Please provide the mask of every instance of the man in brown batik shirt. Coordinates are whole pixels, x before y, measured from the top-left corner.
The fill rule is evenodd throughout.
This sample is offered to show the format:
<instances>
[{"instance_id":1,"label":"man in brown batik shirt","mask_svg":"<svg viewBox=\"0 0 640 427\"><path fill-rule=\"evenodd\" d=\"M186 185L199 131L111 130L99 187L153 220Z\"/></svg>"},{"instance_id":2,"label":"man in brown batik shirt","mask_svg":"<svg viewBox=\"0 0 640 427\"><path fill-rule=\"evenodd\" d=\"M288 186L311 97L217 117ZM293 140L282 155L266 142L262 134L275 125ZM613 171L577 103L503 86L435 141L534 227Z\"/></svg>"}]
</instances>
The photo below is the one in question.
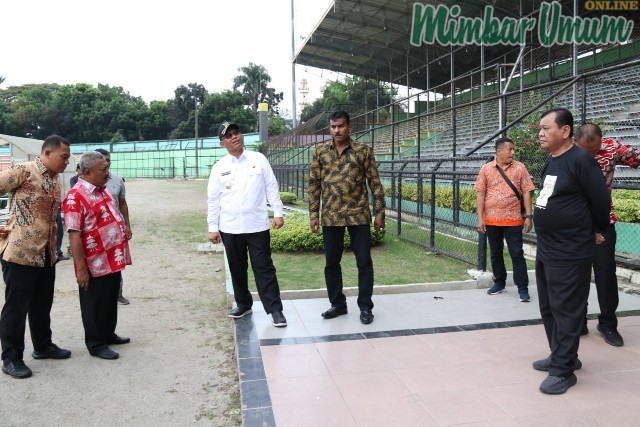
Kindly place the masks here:
<instances>
[{"instance_id":1,"label":"man in brown batik shirt","mask_svg":"<svg viewBox=\"0 0 640 427\"><path fill-rule=\"evenodd\" d=\"M27 316L34 350L31 356L35 359L65 359L70 357L71 351L60 348L52 342L50 314L54 293L57 230L56 217L60 204L61 191L59 175L69 164L70 152L69 140L53 134L44 141L40 156L33 161L22 163L0 172L0 194L9 193L9 219L6 225L0 229L0 261L5 285L5 302L0 315L0 339L2 350L2 372L15 378L28 378L33 373L23 362L25 324Z\"/></svg>"},{"instance_id":2,"label":"man in brown batik shirt","mask_svg":"<svg viewBox=\"0 0 640 427\"><path fill-rule=\"evenodd\" d=\"M318 233L321 222L326 263L325 268L325 279L331 307L321 315L324 319L330 319L347 313L346 298L344 294L341 268L340 264L344 247L344 231L348 230L358 269L358 284L359 292L357 302L361 312L360 319L363 324L370 324L374 317L372 313L373 265L371 254L371 239L370 226L372 218L368 200L368 185L373 195L373 205L375 217L374 226L378 231L384 228L385 220L385 202L383 188L379 178L372 148L358 143L350 139L350 117L346 111L337 110L330 117L330 131L333 139L317 147L312 160L309 178L308 194L311 232ZM321 215L319 213L322 204Z\"/></svg>"}]
</instances>

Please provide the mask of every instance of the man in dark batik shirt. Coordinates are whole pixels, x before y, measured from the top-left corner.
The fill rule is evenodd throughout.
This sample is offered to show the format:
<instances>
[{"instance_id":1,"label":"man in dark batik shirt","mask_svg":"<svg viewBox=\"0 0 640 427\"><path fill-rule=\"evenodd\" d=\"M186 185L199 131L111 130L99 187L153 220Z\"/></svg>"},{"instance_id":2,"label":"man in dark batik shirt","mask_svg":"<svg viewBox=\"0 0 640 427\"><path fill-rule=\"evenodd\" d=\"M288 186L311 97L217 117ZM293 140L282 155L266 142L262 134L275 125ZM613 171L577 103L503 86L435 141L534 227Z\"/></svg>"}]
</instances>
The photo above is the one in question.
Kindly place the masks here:
<instances>
[{"instance_id":1,"label":"man in dark batik shirt","mask_svg":"<svg viewBox=\"0 0 640 427\"><path fill-rule=\"evenodd\" d=\"M385 207L384 191L379 178L372 148L358 143L350 139L351 124L349 114L341 109L330 115L330 131L333 139L317 147L312 160L309 178L308 194L311 232L318 233L321 221L326 263L325 268L325 279L331 307L321 315L324 319L330 319L347 313L346 298L344 294L341 268L340 264L344 247L344 237L345 227L349 232L352 249L356 258L358 270L358 305L361 311L360 319L363 324L370 324L374 317L372 313L373 304L372 297L374 276L371 255L371 238L370 227L372 218L368 200L368 185L373 195L374 227L378 231L384 228L385 219L384 215Z\"/></svg>"}]
</instances>

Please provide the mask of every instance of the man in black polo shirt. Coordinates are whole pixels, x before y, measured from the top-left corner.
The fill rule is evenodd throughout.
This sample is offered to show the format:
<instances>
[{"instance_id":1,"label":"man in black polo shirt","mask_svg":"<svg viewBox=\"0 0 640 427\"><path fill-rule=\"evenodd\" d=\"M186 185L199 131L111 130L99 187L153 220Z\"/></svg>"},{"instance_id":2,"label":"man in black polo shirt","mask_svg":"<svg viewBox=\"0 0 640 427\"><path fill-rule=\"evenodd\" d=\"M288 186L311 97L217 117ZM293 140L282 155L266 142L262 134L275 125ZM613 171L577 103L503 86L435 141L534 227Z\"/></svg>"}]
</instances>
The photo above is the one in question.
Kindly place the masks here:
<instances>
[{"instance_id":1,"label":"man in black polo shirt","mask_svg":"<svg viewBox=\"0 0 640 427\"><path fill-rule=\"evenodd\" d=\"M609 225L609 195L598 164L589 153L573 145L573 118L571 112L562 107L545 112L541 117L539 137L541 148L550 154L543 169L541 190L535 204L534 221L537 238L536 276L541 314L551 351L551 356L533 363L535 369L550 372L540 386L541 392L549 394L561 394L578 381L573 371L582 367L577 355L580 337L586 311L591 277L591 267L596 245L595 233L602 233Z\"/></svg>"}]
</instances>

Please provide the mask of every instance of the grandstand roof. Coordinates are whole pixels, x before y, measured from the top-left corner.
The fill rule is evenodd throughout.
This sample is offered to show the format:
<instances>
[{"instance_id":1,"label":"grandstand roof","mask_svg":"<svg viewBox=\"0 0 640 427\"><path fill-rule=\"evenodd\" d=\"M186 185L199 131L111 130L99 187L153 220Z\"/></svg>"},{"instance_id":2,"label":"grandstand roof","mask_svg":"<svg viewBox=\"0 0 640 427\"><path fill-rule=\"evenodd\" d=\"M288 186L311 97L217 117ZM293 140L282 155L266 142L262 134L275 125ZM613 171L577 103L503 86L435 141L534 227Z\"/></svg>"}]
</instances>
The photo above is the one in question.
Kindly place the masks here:
<instances>
[{"instance_id":1,"label":"grandstand roof","mask_svg":"<svg viewBox=\"0 0 640 427\"><path fill-rule=\"evenodd\" d=\"M406 85L408 76L410 88L432 89L450 80L451 72L449 58L451 47L434 44L417 47L410 44L409 35L411 30L414 0L335 0L295 56L294 63ZM501 18L508 16L515 18L529 15L536 16L541 2L528 0L494 0L490 2L478 0L422 0L418 3L451 6L457 3L461 8L460 16L479 17L487 5L494 6L494 16ZM479 69L481 62L481 49L477 44L454 48L454 62L455 76L461 76L473 69ZM515 62L519 51L519 46L496 45L484 47L485 65L501 62ZM544 63L551 58L567 58L571 53L571 45L553 47L552 53L546 47L527 57L528 62ZM563 14L571 16L573 0L562 0ZM530 46L539 47L536 30L531 32ZM634 35L638 33L638 13L626 16L635 20ZM442 93L449 92L449 86L436 90ZM428 83L426 67L430 63ZM581 46L581 50L592 47Z\"/></svg>"}]
</instances>

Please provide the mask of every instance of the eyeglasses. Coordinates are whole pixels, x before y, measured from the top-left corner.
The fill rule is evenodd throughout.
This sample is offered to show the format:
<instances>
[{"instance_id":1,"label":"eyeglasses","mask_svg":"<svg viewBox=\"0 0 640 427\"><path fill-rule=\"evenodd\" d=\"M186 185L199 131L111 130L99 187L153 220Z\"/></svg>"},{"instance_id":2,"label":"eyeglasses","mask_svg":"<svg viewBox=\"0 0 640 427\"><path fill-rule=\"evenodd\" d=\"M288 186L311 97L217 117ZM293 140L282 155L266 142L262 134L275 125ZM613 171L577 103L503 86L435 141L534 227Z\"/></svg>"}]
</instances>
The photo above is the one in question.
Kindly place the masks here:
<instances>
[{"instance_id":1,"label":"eyeglasses","mask_svg":"<svg viewBox=\"0 0 640 427\"><path fill-rule=\"evenodd\" d=\"M240 132L236 130L233 130L228 132L223 136L223 140L230 139L234 137L234 136L241 135L241 133Z\"/></svg>"}]
</instances>

